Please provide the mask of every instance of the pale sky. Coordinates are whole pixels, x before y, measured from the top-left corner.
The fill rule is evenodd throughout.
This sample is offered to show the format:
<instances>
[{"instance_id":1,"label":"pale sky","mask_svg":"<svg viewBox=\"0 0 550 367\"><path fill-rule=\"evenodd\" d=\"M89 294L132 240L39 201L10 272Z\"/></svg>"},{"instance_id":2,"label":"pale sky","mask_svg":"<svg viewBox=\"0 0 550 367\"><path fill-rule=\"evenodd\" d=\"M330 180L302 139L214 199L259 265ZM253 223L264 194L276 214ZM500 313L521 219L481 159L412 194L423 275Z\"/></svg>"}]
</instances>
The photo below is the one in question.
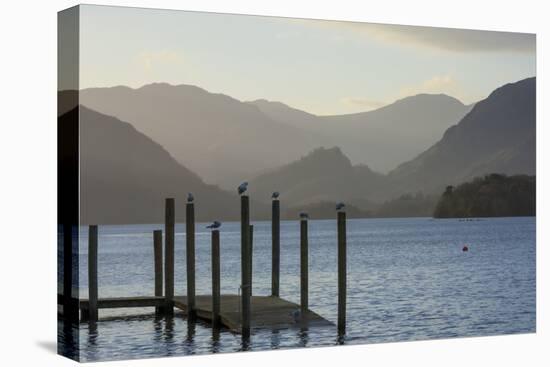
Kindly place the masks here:
<instances>
[{"instance_id":1,"label":"pale sky","mask_svg":"<svg viewBox=\"0 0 550 367\"><path fill-rule=\"evenodd\" d=\"M214 93L222 93L243 101L262 99L282 102L296 108L320 115L342 114L372 110L404 97L421 93L444 93L455 97L467 104L483 99L498 86L536 75L535 35L527 34L328 21L131 8L85 5L81 7L80 60L80 88L124 85L136 88L154 82L195 85Z\"/></svg>"}]
</instances>

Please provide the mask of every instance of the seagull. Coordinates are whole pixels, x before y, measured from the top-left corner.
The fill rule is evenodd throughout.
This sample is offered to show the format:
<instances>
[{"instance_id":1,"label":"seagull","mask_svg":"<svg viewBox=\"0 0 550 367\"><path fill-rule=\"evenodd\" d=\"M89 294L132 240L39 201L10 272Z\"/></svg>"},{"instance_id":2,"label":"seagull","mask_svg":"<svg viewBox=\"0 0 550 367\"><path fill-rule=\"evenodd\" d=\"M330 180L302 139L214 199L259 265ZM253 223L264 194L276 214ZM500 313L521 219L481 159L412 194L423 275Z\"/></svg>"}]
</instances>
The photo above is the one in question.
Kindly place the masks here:
<instances>
[{"instance_id":1,"label":"seagull","mask_svg":"<svg viewBox=\"0 0 550 367\"><path fill-rule=\"evenodd\" d=\"M248 182L245 182L241 183L238 187L238 194L241 195L245 192L246 192L248 186Z\"/></svg>"},{"instance_id":2,"label":"seagull","mask_svg":"<svg viewBox=\"0 0 550 367\"><path fill-rule=\"evenodd\" d=\"M221 227L221 222L217 221L215 221L210 225L205 228L212 229L217 229Z\"/></svg>"},{"instance_id":3,"label":"seagull","mask_svg":"<svg viewBox=\"0 0 550 367\"><path fill-rule=\"evenodd\" d=\"M187 201L188 203L192 203L194 201L194 197L192 193L189 192L187 197Z\"/></svg>"},{"instance_id":4,"label":"seagull","mask_svg":"<svg viewBox=\"0 0 550 367\"><path fill-rule=\"evenodd\" d=\"M305 212L301 212L299 215L299 216L302 220L310 218L308 217L310 216L306 213Z\"/></svg>"},{"instance_id":5,"label":"seagull","mask_svg":"<svg viewBox=\"0 0 550 367\"><path fill-rule=\"evenodd\" d=\"M271 198L273 199L277 199L279 196L280 195L279 192L274 192L273 191L272 196Z\"/></svg>"},{"instance_id":6,"label":"seagull","mask_svg":"<svg viewBox=\"0 0 550 367\"><path fill-rule=\"evenodd\" d=\"M336 204L336 210L338 211L342 210L345 206L346 205L342 202L340 202Z\"/></svg>"}]
</instances>

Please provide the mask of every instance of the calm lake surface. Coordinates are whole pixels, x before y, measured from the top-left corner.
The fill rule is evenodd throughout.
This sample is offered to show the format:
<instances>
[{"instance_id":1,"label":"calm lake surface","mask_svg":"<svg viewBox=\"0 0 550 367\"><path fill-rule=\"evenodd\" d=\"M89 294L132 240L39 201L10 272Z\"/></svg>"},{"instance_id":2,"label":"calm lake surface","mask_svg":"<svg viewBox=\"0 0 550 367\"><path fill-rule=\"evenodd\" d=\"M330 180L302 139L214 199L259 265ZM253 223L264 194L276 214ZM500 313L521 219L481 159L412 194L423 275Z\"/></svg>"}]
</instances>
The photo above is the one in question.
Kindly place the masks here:
<instances>
[{"instance_id":1,"label":"calm lake surface","mask_svg":"<svg viewBox=\"0 0 550 367\"><path fill-rule=\"evenodd\" d=\"M348 220L348 282L347 335L339 340L335 327L313 328L306 332L294 329L276 331L254 330L248 345L242 345L241 336L223 329L216 339L205 323L188 324L182 313L168 321L154 317L148 309L101 310L97 329L90 330L87 323L81 323L79 341L80 357L84 361L153 357L286 348L386 342L441 338L534 332L536 321L536 275L535 217L525 218L499 218L468 221L424 218ZM130 225L126 226L99 226L99 297L153 295L154 283L152 230L163 229L163 225ZM312 310L334 323L337 319L336 222L332 220L310 220L309 303ZM281 297L299 304L299 222L281 222ZM221 255L222 293L237 293L240 282L240 224L225 222L221 229ZM253 291L255 295L269 295L271 284L271 222L254 222ZM210 233L203 224L197 224L196 241L196 294L211 294L210 264ZM176 225L175 286L177 296L186 293L184 224ZM80 298L87 298L87 228L82 227L80 235ZM108 319L121 313L129 317ZM464 244L469 246L469 252L461 252Z\"/></svg>"}]
</instances>

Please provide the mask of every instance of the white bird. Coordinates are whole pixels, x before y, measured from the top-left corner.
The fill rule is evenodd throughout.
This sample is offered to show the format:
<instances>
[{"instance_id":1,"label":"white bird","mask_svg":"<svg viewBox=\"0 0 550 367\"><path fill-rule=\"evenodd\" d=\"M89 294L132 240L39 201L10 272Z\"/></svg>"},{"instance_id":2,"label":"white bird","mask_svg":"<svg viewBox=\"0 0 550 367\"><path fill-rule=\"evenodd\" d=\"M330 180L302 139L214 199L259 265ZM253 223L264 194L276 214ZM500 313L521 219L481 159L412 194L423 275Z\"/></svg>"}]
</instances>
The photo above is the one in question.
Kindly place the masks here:
<instances>
[{"instance_id":1,"label":"white bird","mask_svg":"<svg viewBox=\"0 0 550 367\"><path fill-rule=\"evenodd\" d=\"M241 183L238 187L238 194L241 195L245 192L246 192L248 186L248 182L245 182Z\"/></svg>"},{"instance_id":2,"label":"white bird","mask_svg":"<svg viewBox=\"0 0 550 367\"><path fill-rule=\"evenodd\" d=\"M279 196L280 195L279 192L273 192L272 195L272 199L277 199Z\"/></svg>"},{"instance_id":3,"label":"white bird","mask_svg":"<svg viewBox=\"0 0 550 367\"><path fill-rule=\"evenodd\" d=\"M210 225L205 228L212 229L217 229L221 227L221 222L217 221L215 221Z\"/></svg>"},{"instance_id":4,"label":"white bird","mask_svg":"<svg viewBox=\"0 0 550 367\"><path fill-rule=\"evenodd\" d=\"M309 217L309 215L307 213L303 212L302 211L299 215L300 218L303 219L308 219Z\"/></svg>"},{"instance_id":5,"label":"white bird","mask_svg":"<svg viewBox=\"0 0 550 367\"><path fill-rule=\"evenodd\" d=\"M338 211L342 210L345 206L346 205L342 202L340 202L336 204L336 210Z\"/></svg>"},{"instance_id":6,"label":"white bird","mask_svg":"<svg viewBox=\"0 0 550 367\"><path fill-rule=\"evenodd\" d=\"M187 197L187 201L188 203L192 203L194 201L194 197L192 193L189 192Z\"/></svg>"}]
</instances>

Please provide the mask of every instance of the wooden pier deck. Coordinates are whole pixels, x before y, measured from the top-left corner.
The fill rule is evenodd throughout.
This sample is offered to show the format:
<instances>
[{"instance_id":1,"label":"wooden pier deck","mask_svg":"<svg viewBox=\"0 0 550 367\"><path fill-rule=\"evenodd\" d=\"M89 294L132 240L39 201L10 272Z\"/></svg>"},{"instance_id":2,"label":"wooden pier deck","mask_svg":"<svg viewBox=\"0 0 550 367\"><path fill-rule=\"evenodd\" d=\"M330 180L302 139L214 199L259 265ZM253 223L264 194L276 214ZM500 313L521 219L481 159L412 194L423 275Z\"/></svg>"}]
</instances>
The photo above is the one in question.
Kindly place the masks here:
<instances>
[{"instance_id":1,"label":"wooden pier deck","mask_svg":"<svg viewBox=\"0 0 550 367\"><path fill-rule=\"evenodd\" d=\"M306 315L307 322L303 323L299 320L295 319L293 312L301 310L299 305L275 296L251 296L251 316L250 318L251 328L260 328L272 330L297 327L297 328L304 327L334 326L334 324L309 309ZM235 332L241 332L241 316L239 312L239 303L240 297L237 295L221 295L221 310L220 315L221 323L226 327ZM198 317L207 321L211 321L212 311L211 295L197 295L195 309ZM187 305L186 301L187 297L182 296L174 298L174 305L185 312L187 311Z\"/></svg>"},{"instance_id":2,"label":"wooden pier deck","mask_svg":"<svg viewBox=\"0 0 550 367\"><path fill-rule=\"evenodd\" d=\"M302 323L302 319L295 312L300 310L300 305L294 303L275 296L251 296L251 328L269 329L274 330L288 328L293 328L329 326L334 326L334 324L311 310L308 310L306 321ZM165 303L165 297L153 296L149 297L123 297L98 299L98 309L115 308L142 307L162 307ZM222 325L234 332L241 333L240 296L236 295L221 295L221 308L220 317ZM208 295L197 295L195 303L196 317L206 321L212 321L212 297ZM175 296L173 305L187 314L187 296ZM89 305L89 301L85 299L80 299L80 308L85 322Z\"/></svg>"}]
</instances>

